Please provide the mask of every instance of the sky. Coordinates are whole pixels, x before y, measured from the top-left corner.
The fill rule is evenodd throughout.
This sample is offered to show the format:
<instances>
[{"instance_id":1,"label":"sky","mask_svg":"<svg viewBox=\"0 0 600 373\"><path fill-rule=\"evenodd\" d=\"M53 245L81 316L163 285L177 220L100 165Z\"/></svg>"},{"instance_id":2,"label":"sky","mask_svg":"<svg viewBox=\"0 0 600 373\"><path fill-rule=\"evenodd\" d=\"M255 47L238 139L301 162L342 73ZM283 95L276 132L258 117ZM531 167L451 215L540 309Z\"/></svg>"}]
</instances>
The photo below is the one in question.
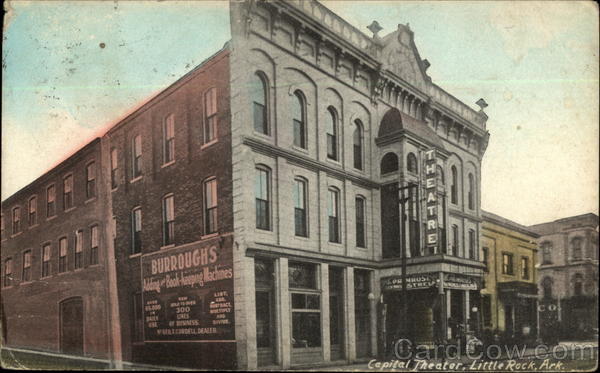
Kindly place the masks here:
<instances>
[{"instance_id":1,"label":"sky","mask_svg":"<svg viewBox=\"0 0 600 373\"><path fill-rule=\"evenodd\" d=\"M534 224L590 212L598 213L599 124L598 9L594 2L560 1L481 1L321 1L329 8L369 36L366 26L376 19L382 27L381 36L394 31L399 23L410 24L420 56L431 63L428 73L434 82L473 108L480 97L486 100L490 141L482 163L482 208L525 225ZM3 34L2 79L2 169L1 196L3 200L31 182L106 130L143 101L156 94L218 50L230 39L228 2L223 1L13 1L5 5L8 9Z\"/></svg>"}]
</instances>

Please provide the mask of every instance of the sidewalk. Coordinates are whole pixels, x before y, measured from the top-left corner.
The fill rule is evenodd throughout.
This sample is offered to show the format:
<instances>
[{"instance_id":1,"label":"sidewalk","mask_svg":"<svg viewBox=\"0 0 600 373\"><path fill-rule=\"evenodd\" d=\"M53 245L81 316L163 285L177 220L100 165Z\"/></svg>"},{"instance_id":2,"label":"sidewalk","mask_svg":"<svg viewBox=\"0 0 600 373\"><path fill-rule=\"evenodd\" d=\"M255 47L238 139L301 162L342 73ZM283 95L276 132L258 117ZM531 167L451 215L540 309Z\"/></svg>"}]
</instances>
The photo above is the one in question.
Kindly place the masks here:
<instances>
[{"instance_id":1,"label":"sidewalk","mask_svg":"<svg viewBox=\"0 0 600 373\"><path fill-rule=\"evenodd\" d=\"M399 367L400 359L396 364L396 368L383 366L384 362L393 365L394 360L380 361L374 359L372 362L368 363L363 362L355 364L351 364L309 369L306 370L317 371L354 371L358 372L367 371L425 371L429 370L442 371L446 369L437 369L434 365L442 363L441 359L418 360L414 359L410 360L408 368ZM581 361L576 361L572 359L564 359L568 363L576 363L574 369L584 363L582 368L589 370L586 365L594 366L593 363L598 361L598 341L569 341L567 342L560 342L556 347L559 354L566 352L567 353L576 352L584 346L586 347L584 354L581 358L576 356ZM545 348L538 348L536 356L536 346L523 349L521 346L518 351L509 348L509 354L504 353L498 358L490 361L506 362L510 360L521 361L552 359L551 355L547 354ZM491 360L483 360L472 359L467 356L461 356L460 358L454 359L447 359L447 367L454 363L456 367L460 362L462 367L470 367L473 362L482 362ZM428 369L425 365L434 364L433 368Z\"/></svg>"}]
</instances>

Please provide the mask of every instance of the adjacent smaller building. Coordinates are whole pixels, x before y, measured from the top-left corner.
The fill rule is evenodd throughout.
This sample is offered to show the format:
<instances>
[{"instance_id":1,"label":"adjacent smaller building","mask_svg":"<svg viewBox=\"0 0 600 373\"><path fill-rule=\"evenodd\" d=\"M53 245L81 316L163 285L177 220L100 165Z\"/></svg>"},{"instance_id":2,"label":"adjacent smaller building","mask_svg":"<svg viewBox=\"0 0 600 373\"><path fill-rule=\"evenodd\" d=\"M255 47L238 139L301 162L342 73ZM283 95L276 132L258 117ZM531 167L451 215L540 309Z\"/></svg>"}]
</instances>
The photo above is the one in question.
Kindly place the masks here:
<instances>
[{"instance_id":1,"label":"adjacent smaller building","mask_svg":"<svg viewBox=\"0 0 600 373\"><path fill-rule=\"evenodd\" d=\"M564 218L550 222L534 225L528 228L540 235L538 240L540 249L538 254L539 270L539 278L538 285L542 301L556 305L558 322L560 326L560 338L580 338L594 335L598 329L598 236L599 218L597 214L589 213L581 215Z\"/></svg>"},{"instance_id":2,"label":"adjacent smaller building","mask_svg":"<svg viewBox=\"0 0 600 373\"><path fill-rule=\"evenodd\" d=\"M537 245L535 240L540 236L526 227L490 212L482 211L483 222L482 227L481 257L485 265L484 283L481 290L480 319L480 327L485 331L493 332L511 338L517 337L523 340L537 337L537 273L536 265Z\"/></svg>"}]
</instances>

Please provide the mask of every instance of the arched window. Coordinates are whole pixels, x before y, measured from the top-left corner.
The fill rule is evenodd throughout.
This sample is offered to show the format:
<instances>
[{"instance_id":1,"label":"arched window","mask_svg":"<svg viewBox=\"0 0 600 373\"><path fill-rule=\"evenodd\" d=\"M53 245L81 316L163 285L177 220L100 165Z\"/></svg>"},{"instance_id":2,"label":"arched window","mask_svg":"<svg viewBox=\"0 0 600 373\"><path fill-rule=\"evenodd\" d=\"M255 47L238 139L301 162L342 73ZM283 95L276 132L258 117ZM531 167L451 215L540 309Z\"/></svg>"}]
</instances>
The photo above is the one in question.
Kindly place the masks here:
<instances>
[{"instance_id":1,"label":"arched window","mask_svg":"<svg viewBox=\"0 0 600 373\"><path fill-rule=\"evenodd\" d=\"M385 154L381 161L380 170L381 168L381 173L382 175L388 173L398 171L398 158L396 154L391 152L386 154Z\"/></svg>"},{"instance_id":2,"label":"arched window","mask_svg":"<svg viewBox=\"0 0 600 373\"><path fill-rule=\"evenodd\" d=\"M298 90L294 92L292 100L293 101L292 106L293 130L293 142L295 146L305 149L306 147L306 120L305 116L306 110L305 100L303 94Z\"/></svg>"},{"instance_id":3,"label":"arched window","mask_svg":"<svg viewBox=\"0 0 600 373\"><path fill-rule=\"evenodd\" d=\"M366 248L365 231L365 217L366 201L363 196L355 196L356 228L356 247Z\"/></svg>"},{"instance_id":4,"label":"arched window","mask_svg":"<svg viewBox=\"0 0 600 373\"><path fill-rule=\"evenodd\" d=\"M468 208L472 210L474 209L474 197L475 199L474 192L474 186L475 188L474 181L474 177L472 173L469 173L468 178L469 187L468 192Z\"/></svg>"},{"instance_id":5,"label":"arched window","mask_svg":"<svg viewBox=\"0 0 600 373\"><path fill-rule=\"evenodd\" d=\"M337 141L337 118L338 118L336 110L332 107L328 107L328 112L329 116L326 120L327 152L327 157L333 160L338 160Z\"/></svg>"},{"instance_id":6,"label":"arched window","mask_svg":"<svg viewBox=\"0 0 600 373\"><path fill-rule=\"evenodd\" d=\"M417 173L418 171L418 166L416 156L415 157L414 153L409 153L407 157L407 170L410 172Z\"/></svg>"},{"instance_id":7,"label":"arched window","mask_svg":"<svg viewBox=\"0 0 600 373\"><path fill-rule=\"evenodd\" d=\"M583 287L583 277L580 273L576 273L578 274L575 274L573 279L574 291L574 295L576 296L580 296L582 295Z\"/></svg>"},{"instance_id":8,"label":"arched window","mask_svg":"<svg viewBox=\"0 0 600 373\"><path fill-rule=\"evenodd\" d=\"M572 260L581 260L582 256L582 239L579 237L577 237L571 240L571 252Z\"/></svg>"},{"instance_id":9,"label":"arched window","mask_svg":"<svg viewBox=\"0 0 600 373\"><path fill-rule=\"evenodd\" d=\"M543 293L543 297L547 299L551 299L552 297L552 279L548 277L547 277L543 279L542 283Z\"/></svg>"},{"instance_id":10,"label":"arched window","mask_svg":"<svg viewBox=\"0 0 600 373\"><path fill-rule=\"evenodd\" d=\"M451 203L456 204L458 203L458 174L457 170L455 166L452 166L451 169L452 178L451 183Z\"/></svg>"},{"instance_id":11,"label":"arched window","mask_svg":"<svg viewBox=\"0 0 600 373\"><path fill-rule=\"evenodd\" d=\"M253 102L253 112L254 130L257 132L269 135L268 116L268 97L267 90L268 84L265 76L262 72L258 72L253 75L253 80L251 84L251 98Z\"/></svg>"},{"instance_id":12,"label":"arched window","mask_svg":"<svg viewBox=\"0 0 600 373\"><path fill-rule=\"evenodd\" d=\"M437 174L438 184L441 185L445 185L445 177L444 172L441 166L438 165L436 168Z\"/></svg>"},{"instance_id":13,"label":"arched window","mask_svg":"<svg viewBox=\"0 0 600 373\"><path fill-rule=\"evenodd\" d=\"M452 238L451 251L450 255L453 255L458 256L459 242L459 235L458 226L456 225L452 225Z\"/></svg>"},{"instance_id":14,"label":"arched window","mask_svg":"<svg viewBox=\"0 0 600 373\"><path fill-rule=\"evenodd\" d=\"M359 170L363 170L363 160L362 162L363 156L363 127L361 121L357 119L354 123L355 127L353 135L353 146L354 168Z\"/></svg>"},{"instance_id":15,"label":"arched window","mask_svg":"<svg viewBox=\"0 0 600 373\"><path fill-rule=\"evenodd\" d=\"M475 245L476 247L475 231L471 229L470 229L468 233L469 243L469 259L476 259L475 256L476 250Z\"/></svg>"},{"instance_id":16,"label":"arched window","mask_svg":"<svg viewBox=\"0 0 600 373\"><path fill-rule=\"evenodd\" d=\"M541 244L542 254L542 264L551 264L552 262L552 243L548 242L544 242Z\"/></svg>"}]
</instances>

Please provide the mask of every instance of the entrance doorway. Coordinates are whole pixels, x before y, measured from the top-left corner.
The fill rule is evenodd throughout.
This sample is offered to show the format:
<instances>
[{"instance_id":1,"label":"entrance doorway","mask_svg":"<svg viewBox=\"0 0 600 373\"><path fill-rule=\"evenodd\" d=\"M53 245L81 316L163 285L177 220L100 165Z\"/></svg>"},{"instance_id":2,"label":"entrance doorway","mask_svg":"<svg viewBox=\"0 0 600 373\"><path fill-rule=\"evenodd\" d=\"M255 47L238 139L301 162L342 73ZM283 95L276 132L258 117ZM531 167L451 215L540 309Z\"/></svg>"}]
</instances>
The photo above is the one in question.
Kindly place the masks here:
<instances>
[{"instance_id":1,"label":"entrance doorway","mask_svg":"<svg viewBox=\"0 0 600 373\"><path fill-rule=\"evenodd\" d=\"M67 299L60 303L60 348L62 353L82 356L84 351L83 318L83 302L80 297Z\"/></svg>"},{"instance_id":2,"label":"entrance doorway","mask_svg":"<svg viewBox=\"0 0 600 373\"><path fill-rule=\"evenodd\" d=\"M514 323L513 306L511 305L505 305L504 311L505 321L505 329L508 335L512 336L514 333Z\"/></svg>"},{"instance_id":3,"label":"entrance doorway","mask_svg":"<svg viewBox=\"0 0 600 373\"><path fill-rule=\"evenodd\" d=\"M274 271L273 262L270 260L255 258L255 284L256 290L255 294L256 316L257 362L258 366L267 366L275 364L275 320L274 305L275 301L274 296Z\"/></svg>"},{"instance_id":4,"label":"entrance doorway","mask_svg":"<svg viewBox=\"0 0 600 373\"><path fill-rule=\"evenodd\" d=\"M369 279L370 275L369 271L355 270L355 315L356 337L356 358L367 357L371 355L371 329L370 302L367 295L370 293L370 286Z\"/></svg>"}]
</instances>

